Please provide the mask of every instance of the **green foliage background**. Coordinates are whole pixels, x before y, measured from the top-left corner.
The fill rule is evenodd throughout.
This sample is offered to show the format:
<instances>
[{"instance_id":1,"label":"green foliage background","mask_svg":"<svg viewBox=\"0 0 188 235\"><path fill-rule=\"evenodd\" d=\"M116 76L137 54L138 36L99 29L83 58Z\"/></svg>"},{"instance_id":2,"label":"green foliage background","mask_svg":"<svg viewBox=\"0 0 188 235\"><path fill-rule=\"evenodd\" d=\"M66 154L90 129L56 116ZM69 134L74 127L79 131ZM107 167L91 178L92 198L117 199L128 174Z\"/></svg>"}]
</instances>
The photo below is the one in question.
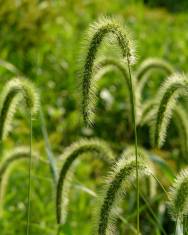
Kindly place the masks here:
<instances>
[{"instance_id":1,"label":"green foliage background","mask_svg":"<svg viewBox=\"0 0 188 235\"><path fill-rule=\"evenodd\" d=\"M137 48L137 67L141 61L148 57L158 57L166 59L177 69L187 73L188 49L187 45L188 37L187 24L188 26L187 1L164 1L145 1L145 5L142 1L120 0L116 1L110 0L106 1L94 0L43 1L31 0L7 0L0 2L0 58L9 61L34 82L41 92L42 106L45 112L49 135L53 150L57 155L61 153L65 147L82 136L98 136L110 142L115 150L120 151L122 150L131 134L129 130L129 123L125 121L125 113L127 109L125 101L125 92L123 88L123 80L119 79L117 73L112 73L101 81L99 94L100 98L97 110L100 114L96 119L95 128L87 129L83 126L80 107L81 95L79 84L79 54L83 35L89 24L102 15L120 16L133 33ZM48 165L39 161L33 171L32 196L32 234L38 235L43 234L47 235L55 234L54 195ZM12 176L9 186L9 193L6 200L5 214L0 223L1 234L9 235L18 234L24 234L26 213L25 207L27 191L23 189L27 186L26 178L27 174L25 163ZM90 208L94 207L94 202L88 194L74 189L72 200L74 204L71 208L70 218L64 229L65 235L90 234L91 224ZM77 182L83 182L95 191L100 181L100 166L98 162L93 162L97 170L93 171L82 163L80 169L77 173ZM18 118L14 125L14 133L6 143L7 150L15 145L28 144L28 123ZM34 147L40 150L41 157L45 158L43 142L39 128L40 124L38 120L34 120ZM11 78L11 74L2 69L0 69L1 79L0 86L3 87L5 81ZM145 96L152 96L155 91L156 84L155 80L148 84L152 92L146 92ZM92 183L84 178L85 174L95 179ZM148 138L148 132L142 138ZM19 118L23 114L18 114Z\"/></svg>"}]
</instances>

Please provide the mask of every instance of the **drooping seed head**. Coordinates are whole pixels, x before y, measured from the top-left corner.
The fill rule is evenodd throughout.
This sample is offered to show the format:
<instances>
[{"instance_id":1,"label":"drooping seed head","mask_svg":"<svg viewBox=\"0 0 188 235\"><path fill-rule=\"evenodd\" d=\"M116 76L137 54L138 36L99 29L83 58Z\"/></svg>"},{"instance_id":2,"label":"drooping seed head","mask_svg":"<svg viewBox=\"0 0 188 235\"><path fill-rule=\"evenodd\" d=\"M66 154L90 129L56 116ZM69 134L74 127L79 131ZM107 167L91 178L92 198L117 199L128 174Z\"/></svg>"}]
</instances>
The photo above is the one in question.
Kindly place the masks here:
<instances>
[{"instance_id":1,"label":"drooping seed head","mask_svg":"<svg viewBox=\"0 0 188 235\"><path fill-rule=\"evenodd\" d=\"M104 162L108 164L108 165L112 163L114 159L114 156L111 150L108 146L104 141L98 139L94 139L86 140L82 139L84 140L79 141L68 147L60 157L61 160L62 158L63 164L61 170L60 170L58 182L56 196L56 210L57 222L58 224L66 222L65 221L67 212L67 208L69 200L69 194L71 182L73 177L74 167L74 163L77 158L84 153L90 152L95 153L95 156L100 159Z\"/></svg>"},{"instance_id":2,"label":"drooping seed head","mask_svg":"<svg viewBox=\"0 0 188 235\"><path fill-rule=\"evenodd\" d=\"M171 119L174 108L175 108L178 97L183 95L183 96L188 94L188 86L187 79L184 75L180 74L175 74L171 76L164 82L164 83L160 89L159 92L156 97L156 118L152 125L151 132L152 142L154 146L156 146L161 147L163 144L165 140L167 128Z\"/></svg>"},{"instance_id":3,"label":"drooping seed head","mask_svg":"<svg viewBox=\"0 0 188 235\"><path fill-rule=\"evenodd\" d=\"M94 68L94 63L97 56L97 52L99 51L101 44L106 37L111 38L115 38L118 46L119 46L121 53L122 58L125 62L129 64L129 65L133 63L135 57L133 44L128 32L127 31L122 25L115 20L110 18L102 18L97 22L90 26L89 32L87 36L87 41L86 50L83 68L82 78L83 78L82 82L83 102L82 107L83 105L83 112L84 120L88 125L90 122L89 118L92 116L89 112L92 111L88 109L90 100L89 102L90 97L89 94L91 94L90 89L92 88L91 86L91 82L93 78Z\"/></svg>"},{"instance_id":4,"label":"drooping seed head","mask_svg":"<svg viewBox=\"0 0 188 235\"><path fill-rule=\"evenodd\" d=\"M1 94L0 101L0 140L6 137L8 134L10 130L12 120L18 106L21 102L23 99L24 103L22 105L27 107L33 115L38 111L39 105L39 97L37 92L36 89L31 82L26 80L27 79L19 78L15 78L10 81L9 80L3 89L3 90Z\"/></svg>"},{"instance_id":5,"label":"drooping seed head","mask_svg":"<svg viewBox=\"0 0 188 235\"><path fill-rule=\"evenodd\" d=\"M136 72L136 78L139 82L143 77L143 76L151 70L155 69L163 71L168 75L169 75L175 72L173 67L167 62L164 60L157 58L147 58L147 59L143 61Z\"/></svg>"},{"instance_id":6,"label":"drooping seed head","mask_svg":"<svg viewBox=\"0 0 188 235\"><path fill-rule=\"evenodd\" d=\"M104 194L100 199L96 226L96 232L95 234L101 235L105 235L114 234L116 230L114 226L117 216L116 212L118 211L116 209L124 197L126 192L127 192L130 187L131 183L133 183L136 178L136 165L135 156L134 156L129 159L127 159L123 157L116 163L112 171L109 175L109 177L106 183ZM139 176L150 175L151 171L148 166L146 166L143 162L139 160L138 162L138 166Z\"/></svg>"},{"instance_id":7,"label":"drooping seed head","mask_svg":"<svg viewBox=\"0 0 188 235\"><path fill-rule=\"evenodd\" d=\"M169 195L170 200L169 201L169 210L173 220L176 220L184 218L182 217L188 215L188 168L186 168L179 173L174 182L170 190Z\"/></svg>"},{"instance_id":8,"label":"drooping seed head","mask_svg":"<svg viewBox=\"0 0 188 235\"><path fill-rule=\"evenodd\" d=\"M165 76L168 76L174 73L175 72L173 67L166 61L158 58L147 58L141 63L135 74L136 85L135 89L136 87L135 95L136 93L136 102L138 107L142 107L143 99L143 92L146 85L149 80L152 76L150 76L156 72L156 71L160 71L164 72ZM142 114L142 108L140 108L140 118L137 118L138 121L137 124L140 124L143 115L145 115L146 114Z\"/></svg>"}]
</instances>

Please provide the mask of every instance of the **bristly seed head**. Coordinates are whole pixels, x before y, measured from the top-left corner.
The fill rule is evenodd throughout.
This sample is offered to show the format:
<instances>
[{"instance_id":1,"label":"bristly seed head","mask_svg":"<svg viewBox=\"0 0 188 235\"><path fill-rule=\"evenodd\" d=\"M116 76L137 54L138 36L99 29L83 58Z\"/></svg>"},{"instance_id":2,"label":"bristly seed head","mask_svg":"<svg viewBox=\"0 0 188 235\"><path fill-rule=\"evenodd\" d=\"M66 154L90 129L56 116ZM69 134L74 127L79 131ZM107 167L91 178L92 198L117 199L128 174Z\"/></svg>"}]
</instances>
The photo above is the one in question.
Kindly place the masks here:
<instances>
[{"instance_id":1,"label":"bristly seed head","mask_svg":"<svg viewBox=\"0 0 188 235\"><path fill-rule=\"evenodd\" d=\"M90 113L91 110L88 109L90 101L90 96L91 92L89 91L93 88L91 86L93 77L94 69L94 64L97 54L97 53L104 38L108 35L111 37L116 38L117 43L120 49L122 56L122 57L130 66L133 62L135 57L134 50L134 48L132 44L132 40L130 38L128 33L121 24L119 24L116 20L108 18L102 18L97 22L90 26L89 32L87 36L87 40L88 42L86 46L86 53L83 67L83 71L82 78L83 76L82 85L83 99L82 103L83 109L83 114L84 120L87 125L90 124L90 117L92 116Z\"/></svg>"},{"instance_id":2,"label":"bristly seed head","mask_svg":"<svg viewBox=\"0 0 188 235\"><path fill-rule=\"evenodd\" d=\"M91 152L96 154L96 157L100 159L107 164L110 165L113 161L115 157L110 148L104 141L97 139L82 139L68 147L60 157L63 161L63 164L59 174L58 185L57 183L56 202L56 212L57 222L58 224L63 223L65 222L66 218L68 202L69 202L69 193L70 189L71 181L73 177L74 169L74 162L75 164L77 158L84 153Z\"/></svg>"},{"instance_id":3,"label":"bristly seed head","mask_svg":"<svg viewBox=\"0 0 188 235\"><path fill-rule=\"evenodd\" d=\"M163 144L165 140L167 128L168 126L177 101L178 97L183 95L183 96L188 94L188 84L187 79L184 75L180 74L175 74L171 76L164 82L164 83L160 89L156 97L156 118L153 123L151 130L151 134L153 146L162 147Z\"/></svg>"},{"instance_id":4,"label":"bristly seed head","mask_svg":"<svg viewBox=\"0 0 188 235\"><path fill-rule=\"evenodd\" d=\"M109 175L109 179L107 180L104 194L101 198L99 204L100 204L98 213L97 224L97 232L95 232L99 235L106 235L113 234L114 228L113 229L113 224L116 220L116 208L122 200L123 199L125 194L136 177L136 161L134 160L135 156L130 158L131 159L126 159L123 155L122 157L115 165L112 171ZM146 166L143 162L139 160L138 163L138 168L140 177L141 176L147 175L151 175L152 173L148 166Z\"/></svg>"},{"instance_id":5,"label":"bristly seed head","mask_svg":"<svg viewBox=\"0 0 188 235\"><path fill-rule=\"evenodd\" d=\"M170 201L169 202L169 210L173 220L177 220L180 219L180 221L183 217L188 215L188 168L182 170L176 178L176 179L171 188L169 194Z\"/></svg>"},{"instance_id":6,"label":"bristly seed head","mask_svg":"<svg viewBox=\"0 0 188 235\"><path fill-rule=\"evenodd\" d=\"M10 81L9 80L3 89L3 90L1 94L0 103L0 140L1 140L7 136L10 130L11 123L17 107L20 102L23 99L27 108L28 108L33 116L38 111L39 105L39 96L33 84L29 81L23 78L15 78Z\"/></svg>"}]
</instances>

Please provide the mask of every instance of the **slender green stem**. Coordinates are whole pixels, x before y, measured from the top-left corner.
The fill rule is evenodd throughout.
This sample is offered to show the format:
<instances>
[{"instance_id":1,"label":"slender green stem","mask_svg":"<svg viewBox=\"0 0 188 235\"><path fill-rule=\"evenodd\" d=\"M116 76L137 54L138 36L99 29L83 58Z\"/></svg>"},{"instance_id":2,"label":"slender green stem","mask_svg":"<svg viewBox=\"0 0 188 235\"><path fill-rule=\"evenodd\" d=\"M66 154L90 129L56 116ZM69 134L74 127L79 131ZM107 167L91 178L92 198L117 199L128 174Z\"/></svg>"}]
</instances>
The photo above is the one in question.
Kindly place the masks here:
<instances>
[{"instance_id":1,"label":"slender green stem","mask_svg":"<svg viewBox=\"0 0 188 235\"><path fill-rule=\"evenodd\" d=\"M48 159L50 167L51 172L53 177L54 184L56 185L58 180L58 176L56 163L54 155L51 148L51 144L50 146L48 135L45 121L44 114L42 110L42 106L39 110L40 118L42 133L44 140L45 145L45 149Z\"/></svg>"},{"instance_id":2,"label":"slender green stem","mask_svg":"<svg viewBox=\"0 0 188 235\"><path fill-rule=\"evenodd\" d=\"M31 174L32 160L32 156L31 158L32 154L32 114L30 110L30 149L29 164L29 174L28 185L28 189L27 208L28 206L27 213L27 230L26 234L29 235L30 231L30 210L31 204L30 206L31 202L30 204L31 200L30 202L31 192Z\"/></svg>"},{"instance_id":3,"label":"slender green stem","mask_svg":"<svg viewBox=\"0 0 188 235\"><path fill-rule=\"evenodd\" d=\"M155 223L159 228L164 235L167 235L162 226L161 225L161 224L154 212L151 206L151 202L149 203L148 201L142 193L143 192L140 192L140 196L142 200L143 200L145 204L145 208L148 208L149 211L151 215L151 217L152 215ZM153 203L161 199L161 197L159 197L159 199L158 197L156 201L156 197L152 202ZM135 185L133 184L132 185L135 189ZM129 222L129 219L126 220ZM143 211L145 210L144 208ZM141 209L140 211L142 211ZM131 216L130 217L131 219Z\"/></svg>"},{"instance_id":4,"label":"slender green stem","mask_svg":"<svg viewBox=\"0 0 188 235\"><path fill-rule=\"evenodd\" d=\"M160 186L164 192L167 198L168 200L169 198L169 197L168 193L162 184L157 177L153 174L151 174L156 181Z\"/></svg>"},{"instance_id":5,"label":"slender green stem","mask_svg":"<svg viewBox=\"0 0 188 235\"><path fill-rule=\"evenodd\" d=\"M140 230L139 219L139 206L140 208L139 201L139 182L138 165L138 150L137 145L138 147L137 138L137 132L136 121L135 104L135 97L133 93L133 88L131 72L129 61L128 63L128 69L130 81L130 94L132 110L132 116L134 132L135 151L136 163L136 189L137 207L137 233L138 235ZM128 62L129 60L127 56L127 60Z\"/></svg>"},{"instance_id":6,"label":"slender green stem","mask_svg":"<svg viewBox=\"0 0 188 235\"><path fill-rule=\"evenodd\" d=\"M52 176L55 187L55 189L57 184L58 178L58 172L55 157L53 152L51 146L48 135L47 127L44 113L42 107L43 107L41 103L39 111L40 122L41 124L41 129L44 140L45 149L48 160L49 161L50 169ZM43 58L41 58L37 57L37 65L38 70L37 71L39 71L41 64L40 65L41 59L43 62ZM37 72L37 76L39 76L38 72Z\"/></svg>"},{"instance_id":7,"label":"slender green stem","mask_svg":"<svg viewBox=\"0 0 188 235\"><path fill-rule=\"evenodd\" d=\"M164 235L167 235L165 231L161 225L161 224L154 212L152 208L145 197L143 197L145 196L141 194L141 198L142 198L146 205L149 210L150 214L152 215L154 219L155 225L157 225L161 231Z\"/></svg>"}]
</instances>

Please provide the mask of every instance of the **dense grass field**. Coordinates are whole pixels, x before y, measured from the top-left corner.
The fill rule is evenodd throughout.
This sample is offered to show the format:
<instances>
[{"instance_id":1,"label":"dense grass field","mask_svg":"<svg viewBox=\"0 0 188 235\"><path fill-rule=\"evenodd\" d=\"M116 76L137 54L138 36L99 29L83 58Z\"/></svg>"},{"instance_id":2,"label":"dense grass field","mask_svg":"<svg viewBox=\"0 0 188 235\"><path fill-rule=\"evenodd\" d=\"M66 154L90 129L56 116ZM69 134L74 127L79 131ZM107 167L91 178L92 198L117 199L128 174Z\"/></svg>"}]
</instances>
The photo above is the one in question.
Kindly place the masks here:
<instances>
[{"instance_id":1,"label":"dense grass field","mask_svg":"<svg viewBox=\"0 0 188 235\"><path fill-rule=\"evenodd\" d=\"M5 235L91 235L109 235L113 234L126 235L140 234L147 235L188 235L188 211L187 207L188 189L188 170L186 170L188 153L188 126L187 99L188 23L187 4L185 0L179 5L173 2L130 0L107 1L91 0L48 1L26 0L20 1L8 0L0 2L0 72L1 76L0 119L0 150L1 154L0 175L0 234ZM57 209L61 203L59 212L62 220L57 223ZM135 60L133 66L129 62L133 56ZM76 158L72 165L68 157ZM104 36L104 41L100 47L100 41ZM132 53L132 43L136 49ZM64 192L59 193L62 185ZM8 158L16 156L13 161ZM98 46L96 56L94 50ZM103 35L99 30L104 29ZM64 205L68 200L68 206Z\"/></svg>"}]
</instances>

